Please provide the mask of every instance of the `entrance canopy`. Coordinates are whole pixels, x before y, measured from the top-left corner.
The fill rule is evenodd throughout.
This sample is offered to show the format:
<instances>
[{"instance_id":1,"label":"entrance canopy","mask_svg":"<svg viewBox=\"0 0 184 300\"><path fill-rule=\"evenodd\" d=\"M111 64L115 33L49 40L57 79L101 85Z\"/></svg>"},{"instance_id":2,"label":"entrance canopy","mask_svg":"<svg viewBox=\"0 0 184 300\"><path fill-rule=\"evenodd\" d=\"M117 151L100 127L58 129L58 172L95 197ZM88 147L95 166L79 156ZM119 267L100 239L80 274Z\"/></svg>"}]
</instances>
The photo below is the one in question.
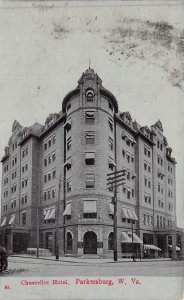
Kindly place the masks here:
<instances>
[{"instance_id":1,"label":"entrance canopy","mask_svg":"<svg viewBox=\"0 0 184 300\"><path fill-rule=\"evenodd\" d=\"M149 249L154 250L161 251L161 248L157 247L158 246L152 245L144 244L144 249Z\"/></svg>"}]
</instances>

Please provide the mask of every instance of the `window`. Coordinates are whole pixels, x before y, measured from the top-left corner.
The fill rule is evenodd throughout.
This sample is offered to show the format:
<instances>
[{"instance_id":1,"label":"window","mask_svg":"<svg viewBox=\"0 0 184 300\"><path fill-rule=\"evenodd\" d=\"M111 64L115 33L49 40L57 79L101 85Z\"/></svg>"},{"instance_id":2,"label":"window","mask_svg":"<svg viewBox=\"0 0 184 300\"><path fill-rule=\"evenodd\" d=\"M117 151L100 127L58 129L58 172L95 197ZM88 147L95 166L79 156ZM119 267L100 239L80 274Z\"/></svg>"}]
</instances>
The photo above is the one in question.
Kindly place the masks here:
<instances>
[{"instance_id":1,"label":"window","mask_svg":"<svg viewBox=\"0 0 184 300\"><path fill-rule=\"evenodd\" d=\"M110 150L113 151L113 139L109 137L108 141L109 147Z\"/></svg>"},{"instance_id":2,"label":"window","mask_svg":"<svg viewBox=\"0 0 184 300\"><path fill-rule=\"evenodd\" d=\"M132 188L132 196L134 199L135 192L134 188L133 190Z\"/></svg>"},{"instance_id":3,"label":"window","mask_svg":"<svg viewBox=\"0 0 184 300\"><path fill-rule=\"evenodd\" d=\"M151 171L151 167L149 165L148 167L148 171L150 174Z\"/></svg>"},{"instance_id":4,"label":"window","mask_svg":"<svg viewBox=\"0 0 184 300\"><path fill-rule=\"evenodd\" d=\"M161 187L159 183L158 186L158 192L160 192Z\"/></svg>"},{"instance_id":5,"label":"window","mask_svg":"<svg viewBox=\"0 0 184 300\"><path fill-rule=\"evenodd\" d=\"M24 197L25 203L27 203L27 193Z\"/></svg>"},{"instance_id":6,"label":"window","mask_svg":"<svg viewBox=\"0 0 184 300\"><path fill-rule=\"evenodd\" d=\"M67 232L67 250L70 250L71 252L72 248L72 234L69 232Z\"/></svg>"},{"instance_id":7,"label":"window","mask_svg":"<svg viewBox=\"0 0 184 300\"><path fill-rule=\"evenodd\" d=\"M97 214L95 213L84 213L83 216L85 218L89 218L89 219L93 218L97 218Z\"/></svg>"},{"instance_id":8,"label":"window","mask_svg":"<svg viewBox=\"0 0 184 300\"><path fill-rule=\"evenodd\" d=\"M93 174L86 174L85 181L85 187L88 188L94 188L95 180L95 175Z\"/></svg>"},{"instance_id":9,"label":"window","mask_svg":"<svg viewBox=\"0 0 184 300\"><path fill-rule=\"evenodd\" d=\"M88 89L86 92L86 101L88 102L92 102L94 98L94 91L92 89Z\"/></svg>"},{"instance_id":10,"label":"window","mask_svg":"<svg viewBox=\"0 0 184 300\"><path fill-rule=\"evenodd\" d=\"M67 150L68 152L71 148L71 138L70 136L67 140Z\"/></svg>"},{"instance_id":11,"label":"window","mask_svg":"<svg viewBox=\"0 0 184 300\"><path fill-rule=\"evenodd\" d=\"M149 149L148 150L148 157L152 156L151 155L151 153Z\"/></svg>"},{"instance_id":12,"label":"window","mask_svg":"<svg viewBox=\"0 0 184 300\"><path fill-rule=\"evenodd\" d=\"M52 198L55 198L55 190L53 188L52 193Z\"/></svg>"},{"instance_id":13,"label":"window","mask_svg":"<svg viewBox=\"0 0 184 300\"><path fill-rule=\"evenodd\" d=\"M51 198L51 191L49 189L48 194L48 200L52 199Z\"/></svg>"},{"instance_id":14,"label":"window","mask_svg":"<svg viewBox=\"0 0 184 300\"><path fill-rule=\"evenodd\" d=\"M111 232L108 237L108 250L113 250L114 249L113 245L114 247L114 237L113 232Z\"/></svg>"},{"instance_id":15,"label":"window","mask_svg":"<svg viewBox=\"0 0 184 300\"><path fill-rule=\"evenodd\" d=\"M148 197L147 193L146 195L145 193L144 198L144 199L147 204Z\"/></svg>"},{"instance_id":16,"label":"window","mask_svg":"<svg viewBox=\"0 0 184 300\"><path fill-rule=\"evenodd\" d=\"M51 179L51 173L48 173L48 181L52 180Z\"/></svg>"},{"instance_id":17,"label":"window","mask_svg":"<svg viewBox=\"0 0 184 300\"><path fill-rule=\"evenodd\" d=\"M95 133L93 132L86 132L86 137L85 135L86 140L86 144L89 145L96 143L95 142Z\"/></svg>"},{"instance_id":18,"label":"window","mask_svg":"<svg viewBox=\"0 0 184 300\"><path fill-rule=\"evenodd\" d=\"M54 145L56 141L56 135L54 135L52 139L53 143Z\"/></svg>"},{"instance_id":19,"label":"window","mask_svg":"<svg viewBox=\"0 0 184 300\"><path fill-rule=\"evenodd\" d=\"M113 106L109 100L109 107L113 112Z\"/></svg>"},{"instance_id":20,"label":"window","mask_svg":"<svg viewBox=\"0 0 184 300\"><path fill-rule=\"evenodd\" d=\"M22 225L26 225L26 212L23 212L22 215Z\"/></svg>"},{"instance_id":21,"label":"window","mask_svg":"<svg viewBox=\"0 0 184 300\"><path fill-rule=\"evenodd\" d=\"M51 164L52 158L51 160L51 155L49 155L48 158L48 163Z\"/></svg>"},{"instance_id":22,"label":"window","mask_svg":"<svg viewBox=\"0 0 184 300\"><path fill-rule=\"evenodd\" d=\"M144 163L144 170L147 170L147 165L148 164Z\"/></svg>"},{"instance_id":23,"label":"window","mask_svg":"<svg viewBox=\"0 0 184 300\"><path fill-rule=\"evenodd\" d=\"M49 147L51 147L51 139L49 139L48 144Z\"/></svg>"},{"instance_id":24,"label":"window","mask_svg":"<svg viewBox=\"0 0 184 300\"><path fill-rule=\"evenodd\" d=\"M157 227L159 227L159 215L157 215Z\"/></svg>"},{"instance_id":25,"label":"window","mask_svg":"<svg viewBox=\"0 0 184 300\"><path fill-rule=\"evenodd\" d=\"M148 178L144 177L144 183L146 187L147 185L147 179Z\"/></svg>"},{"instance_id":26,"label":"window","mask_svg":"<svg viewBox=\"0 0 184 300\"><path fill-rule=\"evenodd\" d=\"M47 199L47 194L45 190L43 196L45 202Z\"/></svg>"},{"instance_id":27,"label":"window","mask_svg":"<svg viewBox=\"0 0 184 300\"><path fill-rule=\"evenodd\" d=\"M44 165L46 168L47 164L47 158L44 158Z\"/></svg>"},{"instance_id":28,"label":"window","mask_svg":"<svg viewBox=\"0 0 184 300\"><path fill-rule=\"evenodd\" d=\"M53 180L56 176L56 170L53 170L52 174Z\"/></svg>"},{"instance_id":29,"label":"window","mask_svg":"<svg viewBox=\"0 0 184 300\"><path fill-rule=\"evenodd\" d=\"M47 180L47 175L45 173L44 177L44 181L46 184Z\"/></svg>"},{"instance_id":30,"label":"window","mask_svg":"<svg viewBox=\"0 0 184 300\"><path fill-rule=\"evenodd\" d=\"M130 160L130 155L131 154L127 153L127 161L129 164Z\"/></svg>"},{"instance_id":31,"label":"window","mask_svg":"<svg viewBox=\"0 0 184 300\"><path fill-rule=\"evenodd\" d=\"M147 155L147 149L148 148L144 147L144 154Z\"/></svg>"},{"instance_id":32,"label":"window","mask_svg":"<svg viewBox=\"0 0 184 300\"><path fill-rule=\"evenodd\" d=\"M67 180L67 192L70 192L71 190L71 178L70 176Z\"/></svg>"},{"instance_id":33,"label":"window","mask_svg":"<svg viewBox=\"0 0 184 300\"><path fill-rule=\"evenodd\" d=\"M130 171L128 171L127 174L127 179L131 180L130 179Z\"/></svg>"},{"instance_id":34,"label":"window","mask_svg":"<svg viewBox=\"0 0 184 300\"><path fill-rule=\"evenodd\" d=\"M94 118L95 113L91 111L87 111L85 114L85 118L86 124L94 124L94 122L95 116Z\"/></svg>"},{"instance_id":35,"label":"window","mask_svg":"<svg viewBox=\"0 0 184 300\"><path fill-rule=\"evenodd\" d=\"M151 203L151 195L148 195L148 201L150 205Z\"/></svg>"},{"instance_id":36,"label":"window","mask_svg":"<svg viewBox=\"0 0 184 300\"><path fill-rule=\"evenodd\" d=\"M158 140L157 143L157 148L159 149L160 142Z\"/></svg>"},{"instance_id":37,"label":"window","mask_svg":"<svg viewBox=\"0 0 184 300\"><path fill-rule=\"evenodd\" d=\"M131 193L129 188L127 191L127 198L130 199L131 197Z\"/></svg>"},{"instance_id":38,"label":"window","mask_svg":"<svg viewBox=\"0 0 184 300\"><path fill-rule=\"evenodd\" d=\"M148 187L151 188L151 182L149 178L148 181Z\"/></svg>"},{"instance_id":39,"label":"window","mask_svg":"<svg viewBox=\"0 0 184 300\"><path fill-rule=\"evenodd\" d=\"M143 218L143 224L146 225L146 215L144 213Z\"/></svg>"},{"instance_id":40,"label":"window","mask_svg":"<svg viewBox=\"0 0 184 300\"><path fill-rule=\"evenodd\" d=\"M86 152L85 164L88 165L94 165L95 163L95 156L94 155L96 154L89 152L87 154Z\"/></svg>"},{"instance_id":41,"label":"window","mask_svg":"<svg viewBox=\"0 0 184 300\"><path fill-rule=\"evenodd\" d=\"M71 108L71 104L70 102L67 106L67 111Z\"/></svg>"},{"instance_id":42,"label":"window","mask_svg":"<svg viewBox=\"0 0 184 300\"><path fill-rule=\"evenodd\" d=\"M131 156L131 161L133 164L134 160L134 156Z\"/></svg>"},{"instance_id":43,"label":"window","mask_svg":"<svg viewBox=\"0 0 184 300\"><path fill-rule=\"evenodd\" d=\"M54 162L56 158L56 154L54 153L52 156L52 161Z\"/></svg>"},{"instance_id":44,"label":"window","mask_svg":"<svg viewBox=\"0 0 184 300\"><path fill-rule=\"evenodd\" d=\"M44 149L47 150L47 143L44 143Z\"/></svg>"},{"instance_id":45,"label":"window","mask_svg":"<svg viewBox=\"0 0 184 300\"><path fill-rule=\"evenodd\" d=\"M125 157L126 152L124 151L126 150L122 149L122 156Z\"/></svg>"},{"instance_id":46,"label":"window","mask_svg":"<svg viewBox=\"0 0 184 300\"><path fill-rule=\"evenodd\" d=\"M111 132L112 131L113 133L113 121L110 117L108 120L108 124Z\"/></svg>"}]
</instances>

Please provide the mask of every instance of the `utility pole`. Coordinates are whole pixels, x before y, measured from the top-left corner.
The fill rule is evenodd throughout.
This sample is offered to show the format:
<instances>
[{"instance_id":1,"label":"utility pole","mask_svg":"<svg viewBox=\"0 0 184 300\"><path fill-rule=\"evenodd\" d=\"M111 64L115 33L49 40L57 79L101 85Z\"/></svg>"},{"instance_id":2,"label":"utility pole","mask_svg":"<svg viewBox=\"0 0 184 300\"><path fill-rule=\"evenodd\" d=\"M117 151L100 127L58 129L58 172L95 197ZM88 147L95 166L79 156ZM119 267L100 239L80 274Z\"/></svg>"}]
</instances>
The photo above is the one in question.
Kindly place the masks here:
<instances>
[{"instance_id":1,"label":"utility pole","mask_svg":"<svg viewBox=\"0 0 184 300\"><path fill-rule=\"evenodd\" d=\"M131 220L132 230L132 244L133 258L132 256L133 261L135 261L135 257L134 254L135 256L134 250L134 246L133 233L133 219Z\"/></svg>"},{"instance_id":2,"label":"utility pole","mask_svg":"<svg viewBox=\"0 0 184 300\"><path fill-rule=\"evenodd\" d=\"M123 170L117 171L107 174L107 185L108 189L111 188L114 190L113 205L114 203L114 214L113 225L114 243L114 261L116 261L118 260L117 249L117 187L125 184L125 174L126 170L124 168Z\"/></svg>"},{"instance_id":3,"label":"utility pole","mask_svg":"<svg viewBox=\"0 0 184 300\"><path fill-rule=\"evenodd\" d=\"M36 211L37 218L36 229L36 236L37 252L37 258L39 258L39 254L40 238L40 219L39 215L40 211L40 207L41 191L41 174L39 171L38 175L39 177L38 181L39 179L39 196L37 200Z\"/></svg>"},{"instance_id":4,"label":"utility pole","mask_svg":"<svg viewBox=\"0 0 184 300\"><path fill-rule=\"evenodd\" d=\"M58 196L57 204L56 217L56 250L55 248L56 260L60 259L59 258L59 220L60 204L60 199L61 183L61 174L60 177L59 181Z\"/></svg>"}]
</instances>

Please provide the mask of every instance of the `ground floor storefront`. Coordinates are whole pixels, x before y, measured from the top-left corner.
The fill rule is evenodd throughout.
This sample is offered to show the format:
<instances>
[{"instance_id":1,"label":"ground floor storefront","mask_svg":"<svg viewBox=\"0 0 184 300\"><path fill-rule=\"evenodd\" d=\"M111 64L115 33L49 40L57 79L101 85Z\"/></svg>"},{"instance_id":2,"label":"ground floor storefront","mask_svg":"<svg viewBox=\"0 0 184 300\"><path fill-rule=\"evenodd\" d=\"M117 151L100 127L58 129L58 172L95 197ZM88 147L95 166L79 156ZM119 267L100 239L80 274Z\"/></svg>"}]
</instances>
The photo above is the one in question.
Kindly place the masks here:
<instances>
[{"instance_id":1,"label":"ground floor storefront","mask_svg":"<svg viewBox=\"0 0 184 300\"><path fill-rule=\"evenodd\" d=\"M39 249L48 249L47 253L55 256L57 239L59 243L59 252L61 256L69 256L80 257L84 255L96 255L103 258L112 258L113 256L114 242L113 225L96 224L91 224L80 224L59 228L59 235L56 234L56 229L54 225L50 228L39 229L39 239L37 239L37 235L35 230L28 230L21 228L1 228L0 233L0 243L5 246L10 253L26 253L30 248L37 248L37 241L39 241ZM117 249L119 258L134 258L138 259L149 258L170 257L175 259L184 257L184 240L182 232L177 230L157 232L148 232L134 228L128 228L118 227L117 232Z\"/></svg>"}]
</instances>

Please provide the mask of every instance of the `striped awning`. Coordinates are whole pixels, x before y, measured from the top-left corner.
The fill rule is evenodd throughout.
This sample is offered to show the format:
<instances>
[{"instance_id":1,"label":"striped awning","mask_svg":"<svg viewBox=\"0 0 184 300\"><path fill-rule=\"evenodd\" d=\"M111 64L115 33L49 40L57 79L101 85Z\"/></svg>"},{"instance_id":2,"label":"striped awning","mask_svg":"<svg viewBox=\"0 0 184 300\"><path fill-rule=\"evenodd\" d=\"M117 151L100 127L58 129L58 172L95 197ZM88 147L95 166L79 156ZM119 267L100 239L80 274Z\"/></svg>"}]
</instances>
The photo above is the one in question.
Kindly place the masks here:
<instances>
[{"instance_id":1,"label":"striped awning","mask_svg":"<svg viewBox=\"0 0 184 300\"><path fill-rule=\"evenodd\" d=\"M134 233L133 234L133 243L143 244L143 241L138 237L139 236ZM129 237L130 237L132 243L132 232L128 232Z\"/></svg>"},{"instance_id":2,"label":"striped awning","mask_svg":"<svg viewBox=\"0 0 184 300\"><path fill-rule=\"evenodd\" d=\"M131 239L126 232L122 232L121 235L121 243L131 243L132 242Z\"/></svg>"},{"instance_id":3,"label":"striped awning","mask_svg":"<svg viewBox=\"0 0 184 300\"><path fill-rule=\"evenodd\" d=\"M158 246L152 245L144 244L144 249L149 249L154 250L161 251L161 248L157 247Z\"/></svg>"},{"instance_id":4,"label":"striped awning","mask_svg":"<svg viewBox=\"0 0 184 300\"><path fill-rule=\"evenodd\" d=\"M133 209L122 207L122 217L128 219L136 221L138 220L138 218L136 214L134 209Z\"/></svg>"},{"instance_id":5,"label":"striped awning","mask_svg":"<svg viewBox=\"0 0 184 300\"><path fill-rule=\"evenodd\" d=\"M15 219L15 214L11 215L8 225L9 224L10 225L14 223Z\"/></svg>"},{"instance_id":6,"label":"striped awning","mask_svg":"<svg viewBox=\"0 0 184 300\"><path fill-rule=\"evenodd\" d=\"M8 218L4 217L0 226L1 227L5 225L6 225L6 221L7 219Z\"/></svg>"}]
</instances>

